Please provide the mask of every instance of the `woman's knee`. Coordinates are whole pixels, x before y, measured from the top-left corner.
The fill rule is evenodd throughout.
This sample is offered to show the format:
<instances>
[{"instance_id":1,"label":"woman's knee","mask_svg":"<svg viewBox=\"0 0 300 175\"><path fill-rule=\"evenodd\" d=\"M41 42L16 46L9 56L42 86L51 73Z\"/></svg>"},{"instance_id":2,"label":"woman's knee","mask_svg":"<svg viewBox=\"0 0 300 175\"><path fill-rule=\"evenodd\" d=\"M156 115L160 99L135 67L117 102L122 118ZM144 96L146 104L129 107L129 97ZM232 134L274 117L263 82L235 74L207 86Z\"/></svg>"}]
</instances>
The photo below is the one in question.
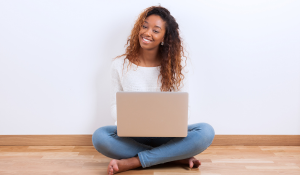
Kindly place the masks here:
<instances>
[{"instance_id":1,"label":"woman's knee","mask_svg":"<svg viewBox=\"0 0 300 175\"><path fill-rule=\"evenodd\" d=\"M97 151L105 155L106 155L106 151L108 147L109 143L108 143L110 139L108 138L115 134L114 131L117 129L112 126L104 126L99 128L93 133L92 137L92 141L94 146Z\"/></svg>"},{"instance_id":2,"label":"woman's knee","mask_svg":"<svg viewBox=\"0 0 300 175\"><path fill-rule=\"evenodd\" d=\"M199 143L202 143L200 144L206 143L207 147L210 146L214 138L215 134L214 128L209 124L207 123L198 123L196 124L195 124L194 128L197 132L198 130L198 136L200 137L199 139Z\"/></svg>"}]
</instances>

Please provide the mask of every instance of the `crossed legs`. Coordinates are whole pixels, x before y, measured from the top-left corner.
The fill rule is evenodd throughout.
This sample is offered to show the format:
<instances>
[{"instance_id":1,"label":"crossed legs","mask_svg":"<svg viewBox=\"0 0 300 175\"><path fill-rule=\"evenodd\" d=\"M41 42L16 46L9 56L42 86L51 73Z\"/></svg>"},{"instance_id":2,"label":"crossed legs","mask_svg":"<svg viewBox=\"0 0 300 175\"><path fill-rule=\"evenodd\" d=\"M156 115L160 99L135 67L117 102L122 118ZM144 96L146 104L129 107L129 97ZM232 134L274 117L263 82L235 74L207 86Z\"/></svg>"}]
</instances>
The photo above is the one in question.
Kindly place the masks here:
<instances>
[{"instance_id":1,"label":"crossed legs","mask_svg":"<svg viewBox=\"0 0 300 175\"><path fill-rule=\"evenodd\" d=\"M141 166L144 168L163 163L170 162L175 162L180 163L194 161L197 165L197 161L192 157L204 151L212 142L215 134L213 129L208 123L197 123L188 126L188 133L187 137L156 137L152 138L146 137L117 137L117 126L105 126L100 128L95 131L92 138L95 149L99 152L106 156L115 159L110 162L108 173L119 172L135 168ZM113 167L117 167L114 170Z\"/></svg>"}]
</instances>

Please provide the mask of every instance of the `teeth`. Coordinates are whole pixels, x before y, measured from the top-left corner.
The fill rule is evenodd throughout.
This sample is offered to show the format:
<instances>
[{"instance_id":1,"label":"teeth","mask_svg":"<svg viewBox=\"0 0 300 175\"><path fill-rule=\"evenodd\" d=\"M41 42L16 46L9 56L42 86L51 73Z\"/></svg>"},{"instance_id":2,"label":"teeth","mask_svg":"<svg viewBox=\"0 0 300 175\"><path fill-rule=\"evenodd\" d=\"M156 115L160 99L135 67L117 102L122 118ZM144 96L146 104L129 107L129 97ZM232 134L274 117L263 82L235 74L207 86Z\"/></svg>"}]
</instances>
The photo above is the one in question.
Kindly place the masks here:
<instances>
[{"instance_id":1,"label":"teeth","mask_svg":"<svg viewBox=\"0 0 300 175\"><path fill-rule=\"evenodd\" d=\"M148 42L149 42L151 41L144 38L142 39Z\"/></svg>"}]
</instances>

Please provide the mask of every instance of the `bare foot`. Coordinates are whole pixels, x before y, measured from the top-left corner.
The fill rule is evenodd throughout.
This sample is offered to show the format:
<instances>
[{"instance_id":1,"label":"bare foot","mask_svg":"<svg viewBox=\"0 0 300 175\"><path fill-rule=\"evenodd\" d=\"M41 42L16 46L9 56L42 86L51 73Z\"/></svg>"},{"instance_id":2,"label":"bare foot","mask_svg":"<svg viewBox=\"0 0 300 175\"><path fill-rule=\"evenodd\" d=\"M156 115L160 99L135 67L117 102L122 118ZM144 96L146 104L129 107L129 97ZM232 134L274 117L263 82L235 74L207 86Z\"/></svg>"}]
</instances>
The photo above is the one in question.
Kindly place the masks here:
<instances>
[{"instance_id":1,"label":"bare foot","mask_svg":"<svg viewBox=\"0 0 300 175\"><path fill-rule=\"evenodd\" d=\"M108 166L107 171L108 175L112 175L116 173L125 171L136 168L141 166L141 164L138 157L134 157L127 159L123 159L119 160L115 159L111 160Z\"/></svg>"},{"instance_id":2,"label":"bare foot","mask_svg":"<svg viewBox=\"0 0 300 175\"><path fill-rule=\"evenodd\" d=\"M198 168L201 164L201 162L197 159L193 157L190 157L190 158L174 161L173 162L173 163L182 164L189 165L190 168Z\"/></svg>"}]
</instances>

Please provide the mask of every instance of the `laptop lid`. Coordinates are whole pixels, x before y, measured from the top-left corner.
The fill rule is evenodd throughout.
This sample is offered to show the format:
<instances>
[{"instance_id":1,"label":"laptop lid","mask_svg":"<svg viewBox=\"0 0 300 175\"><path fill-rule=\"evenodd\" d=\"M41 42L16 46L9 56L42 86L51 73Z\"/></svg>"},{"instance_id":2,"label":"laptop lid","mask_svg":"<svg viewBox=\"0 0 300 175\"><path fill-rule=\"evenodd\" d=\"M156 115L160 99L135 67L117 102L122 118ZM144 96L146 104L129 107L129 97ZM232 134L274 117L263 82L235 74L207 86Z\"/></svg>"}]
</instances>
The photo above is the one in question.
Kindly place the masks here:
<instances>
[{"instance_id":1,"label":"laptop lid","mask_svg":"<svg viewBox=\"0 0 300 175\"><path fill-rule=\"evenodd\" d=\"M117 106L117 133L119 137L187 137L188 121L188 92L117 92L116 96Z\"/></svg>"}]
</instances>

